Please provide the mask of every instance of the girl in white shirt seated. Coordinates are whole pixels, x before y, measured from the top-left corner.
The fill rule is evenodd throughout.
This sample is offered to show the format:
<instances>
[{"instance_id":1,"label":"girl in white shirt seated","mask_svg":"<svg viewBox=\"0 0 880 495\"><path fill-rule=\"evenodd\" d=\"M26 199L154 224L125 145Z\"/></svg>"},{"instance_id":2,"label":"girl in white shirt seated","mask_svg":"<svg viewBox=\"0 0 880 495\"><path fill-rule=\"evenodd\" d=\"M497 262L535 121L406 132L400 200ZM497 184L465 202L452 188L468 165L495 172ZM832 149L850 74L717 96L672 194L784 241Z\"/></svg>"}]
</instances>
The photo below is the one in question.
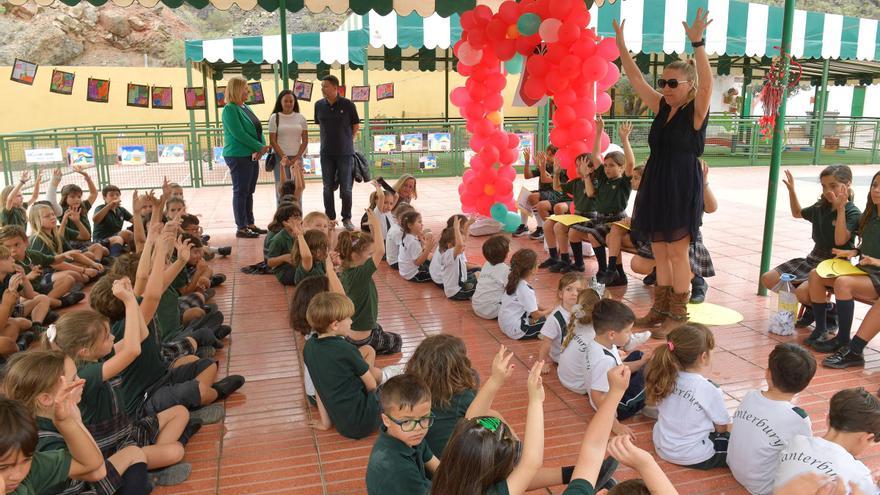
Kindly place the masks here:
<instances>
[{"instance_id":1,"label":"girl in white shirt seated","mask_svg":"<svg viewBox=\"0 0 880 495\"><path fill-rule=\"evenodd\" d=\"M404 214L415 210L412 206L406 203L398 203L390 216L392 223L389 228L387 237L385 238L386 250L386 261L392 269L397 270L401 242L403 237L403 233L400 224L400 220Z\"/></svg>"},{"instance_id":2,"label":"girl in white shirt seated","mask_svg":"<svg viewBox=\"0 0 880 495\"><path fill-rule=\"evenodd\" d=\"M519 249L511 258L511 269L501 301L501 306L498 318L500 328L504 334L514 340L531 339L537 338L545 322L547 314L551 312L553 308L539 308L534 289L526 281L534 274L537 267L537 254L532 249Z\"/></svg>"},{"instance_id":3,"label":"girl in white shirt seated","mask_svg":"<svg viewBox=\"0 0 880 495\"><path fill-rule=\"evenodd\" d=\"M429 271L429 258L435 248L435 239L429 230L424 229L421 214L412 210L401 217L400 225L403 233L398 258L398 269L401 276L406 280L419 283L429 282L432 280Z\"/></svg>"},{"instance_id":4,"label":"girl in white shirt seated","mask_svg":"<svg viewBox=\"0 0 880 495\"><path fill-rule=\"evenodd\" d=\"M482 318L491 320L497 318L500 310L501 300L510 270L505 261L509 252L510 241L508 236L502 235L494 235L482 244L482 252L486 262L482 267L475 291L472 297L472 306L475 314Z\"/></svg>"}]
</instances>

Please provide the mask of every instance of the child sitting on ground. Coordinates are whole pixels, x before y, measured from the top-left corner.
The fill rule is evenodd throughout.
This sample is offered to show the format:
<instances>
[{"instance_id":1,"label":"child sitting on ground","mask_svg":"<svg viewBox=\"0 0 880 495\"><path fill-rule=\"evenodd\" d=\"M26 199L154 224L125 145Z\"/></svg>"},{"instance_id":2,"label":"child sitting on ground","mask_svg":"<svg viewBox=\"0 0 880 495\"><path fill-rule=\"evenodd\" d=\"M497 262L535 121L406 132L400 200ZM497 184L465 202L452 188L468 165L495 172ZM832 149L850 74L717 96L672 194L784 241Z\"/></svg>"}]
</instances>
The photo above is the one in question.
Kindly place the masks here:
<instances>
[{"instance_id":1,"label":"child sitting on ground","mask_svg":"<svg viewBox=\"0 0 880 495\"><path fill-rule=\"evenodd\" d=\"M607 376L610 369L622 365L628 366L632 372L627 390L617 405L617 414L612 430L615 434L633 436L632 430L619 422L637 414L645 405L644 377L643 368L648 359L639 351L630 352L625 360L621 360L618 348L627 345L632 337L632 328L635 317L632 311L621 302L610 299L602 299L593 307L592 322L596 335L593 341L589 343L586 353L586 381L589 385L589 401L594 410L598 408L607 397L608 387Z\"/></svg>"},{"instance_id":2,"label":"child sitting on ground","mask_svg":"<svg viewBox=\"0 0 880 495\"><path fill-rule=\"evenodd\" d=\"M398 260L398 269L400 274L405 280L418 283L428 282L432 280L429 271L430 257L434 250L435 240L430 230L423 227L421 214L415 211L402 215L400 224L403 233Z\"/></svg>"},{"instance_id":3,"label":"child sitting on ground","mask_svg":"<svg viewBox=\"0 0 880 495\"><path fill-rule=\"evenodd\" d=\"M302 231L301 210L295 205L286 205L278 208L275 213L273 220L268 226L268 230L275 233L269 242L266 252L267 265L274 273L277 280L283 285L289 286L294 285L295 267L292 263L291 252L293 246L294 232Z\"/></svg>"},{"instance_id":4,"label":"child sitting on ground","mask_svg":"<svg viewBox=\"0 0 880 495\"><path fill-rule=\"evenodd\" d=\"M42 178L42 172L37 173L30 203L24 203L21 188L29 181L29 170L24 170L20 176L18 183L14 186L6 186L0 193L0 226L15 225L19 226L23 228L27 227L27 211L28 205L33 205L39 198L40 185Z\"/></svg>"},{"instance_id":5,"label":"child sitting on ground","mask_svg":"<svg viewBox=\"0 0 880 495\"><path fill-rule=\"evenodd\" d=\"M350 330L346 338L351 343L359 347L370 345L377 354L393 354L401 351L402 340L399 334L384 331L378 321L378 293L373 277L384 254L384 242L381 236L380 220L372 210L367 212L372 233L342 231L338 237L337 248L342 270L339 276L346 293L351 300L355 308Z\"/></svg>"},{"instance_id":6,"label":"child sitting on ground","mask_svg":"<svg viewBox=\"0 0 880 495\"><path fill-rule=\"evenodd\" d=\"M660 458L677 465L704 470L726 466L727 448L731 419L726 409L722 391L701 374L708 369L715 344L713 333L701 324L685 324L670 332L665 343L655 348L646 373L646 403L657 405L658 419L653 429L653 440L656 451Z\"/></svg>"},{"instance_id":7,"label":"child sitting on ground","mask_svg":"<svg viewBox=\"0 0 880 495\"><path fill-rule=\"evenodd\" d=\"M75 286L73 274L66 272L57 272L53 270L53 266L58 266L62 256L51 257L27 248L28 239L23 228L16 225L11 225L0 228L0 243L9 250L11 256L18 266L21 266L37 292L49 296L52 308L62 308L71 306L83 300L86 296L80 291L71 291Z\"/></svg>"},{"instance_id":8,"label":"child sitting on ground","mask_svg":"<svg viewBox=\"0 0 880 495\"><path fill-rule=\"evenodd\" d=\"M768 385L768 391L753 390L746 395L733 416L727 461L733 477L752 494L763 495L773 493L774 477L779 463L780 453L796 435L802 435L808 437L812 436L811 421L804 410L791 404L794 397L808 386L816 371L816 361L807 350L793 343L779 343L770 354L768 368L765 374Z\"/></svg>"},{"instance_id":9,"label":"child sitting on ground","mask_svg":"<svg viewBox=\"0 0 880 495\"><path fill-rule=\"evenodd\" d=\"M774 487L779 488L798 475L810 472L837 477L865 494L876 494L878 490L874 477L869 468L855 457L876 444L880 434L880 402L877 397L862 388L852 388L838 391L831 397L828 418L828 432L822 437L798 435L792 438L789 443L781 452Z\"/></svg>"},{"instance_id":10,"label":"child sitting on ground","mask_svg":"<svg viewBox=\"0 0 880 495\"><path fill-rule=\"evenodd\" d=\"M568 328L572 310L578 299L580 293L584 288L582 277L579 273L567 273L560 278L558 285L557 296L559 303L551 312L550 316L542 327L539 336L541 343L538 360L546 362L541 374L548 374L552 368L552 363L558 363L562 348L562 343L565 339Z\"/></svg>"},{"instance_id":11,"label":"child sitting on ground","mask_svg":"<svg viewBox=\"0 0 880 495\"><path fill-rule=\"evenodd\" d=\"M474 293L471 299L474 313L478 316L485 319L497 319L500 310L502 295L510 272L510 268L505 261L509 252L510 241L507 236L498 234L491 237L482 244L482 252L486 261L481 270Z\"/></svg>"},{"instance_id":12,"label":"child sitting on ground","mask_svg":"<svg viewBox=\"0 0 880 495\"><path fill-rule=\"evenodd\" d=\"M310 229L303 232L302 228L295 225L293 233L295 239L291 251L291 262L295 268L293 281L295 286L306 277L325 274L327 270L326 264L328 259L329 247L329 240L325 232L317 229ZM328 268L333 269L332 265Z\"/></svg>"},{"instance_id":13,"label":"child sitting on ground","mask_svg":"<svg viewBox=\"0 0 880 495\"><path fill-rule=\"evenodd\" d=\"M534 289L527 282L534 274L537 264L537 255L532 249L519 249L511 258L511 267L502 298L498 318L499 327L505 335L514 340L531 339L537 338L546 320L546 315L551 312L553 308L539 308Z\"/></svg>"},{"instance_id":14,"label":"child sitting on ground","mask_svg":"<svg viewBox=\"0 0 880 495\"><path fill-rule=\"evenodd\" d=\"M372 183L376 189L370 196L370 203L369 210L373 211L379 219L382 230L383 239L387 237L388 231L392 225L391 214L397 202L397 196L393 189L384 189L383 186L384 181L373 180ZM369 219L365 213L361 219L361 231L369 231Z\"/></svg>"},{"instance_id":15,"label":"child sitting on ground","mask_svg":"<svg viewBox=\"0 0 880 495\"><path fill-rule=\"evenodd\" d=\"M29 250L53 257L61 256L65 261L56 262L53 267L60 270L69 272L79 283L86 283L92 280L100 273L105 272L105 266L99 262L102 249L100 245L93 245L96 249L90 252L90 256L72 248L67 242L63 234L71 214L77 214L75 209L68 209L63 218L61 226L59 226L54 212L50 206L42 204L36 204L31 208L29 219L32 235L29 241Z\"/></svg>"},{"instance_id":16,"label":"child sitting on ground","mask_svg":"<svg viewBox=\"0 0 880 495\"><path fill-rule=\"evenodd\" d=\"M48 296L36 293L22 268L14 263L7 248L0 246L0 301L0 356L6 357L20 350L26 349L33 341L37 334L41 332L59 316L50 310L51 300Z\"/></svg>"},{"instance_id":17,"label":"child sitting on ground","mask_svg":"<svg viewBox=\"0 0 880 495\"><path fill-rule=\"evenodd\" d=\"M174 196L169 196L165 202L165 209L162 221L174 220L178 220L181 216L186 214L186 203L182 197Z\"/></svg>"},{"instance_id":18,"label":"child sitting on ground","mask_svg":"<svg viewBox=\"0 0 880 495\"><path fill-rule=\"evenodd\" d=\"M379 425L379 405L376 390L382 377L382 371L374 366L375 352L371 346L356 347L344 338L350 330L354 306L346 296L329 292L319 294L312 299L307 310L307 319L310 327L318 334L304 345L303 358L315 385L320 419L311 423L315 429L326 430L333 426L343 436L354 439L366 437L376 431Z\"/></svg>"},{"instance_id":19,"label":"child sitting on ground","mask_svg":"<svg viewBox=\"0 0 880 495\"><path fill-rule=\"evenodd\" d=\"M573 306L565 337L562 342L557 371L559 381L565 388L582 395L588 395L591 386L587 380L586 353L596 334L592 324L592 310L601 298L594 289L587 288L579 292L576 304Z\"/></svg>"},{"instance_id":20,"label":"child sitting on ground","mask_svg":"<svg viewBox=\"0 0 880 495\"><path fill-rule=\"evenodd\" d=\"M111 258L123 253L124 246L134 247L134 238L133 233L123 228L125 222L132 222L133 215L121 206L121 191L117 186L109 185L102 188L102 196L105 203L96 207L93 219L94 224L93 235L93 240L109 248Z\"/></svg>"},{"instance_id":21,"label":"child sitting on ground","mask_svg":"<svg viewBox=\"0 0 880 495\"><path fill-rule=\"evenodd\" d=\"M392 224L388 231L385 243L386 247L386 261L392 269L397 270L398 266L400 246L403 236L403 232L400 223L402 216L409 212L415 211L413 207L407 203L398 203L390 216Z\"/></svg>"},{"instance_id":22,"label":"child sitting on ground","mask_svg":"<svg viewBox=\"0 0 880 495\"><path fill-rule=\"evenodd\" d=\"M447 227L441 234L438 246L440 261L442 285L446 296L450 299L459 301L471 299L476 289L479 268L467 262L465 251L465 242L469 235L469 229L474 219L468 219L462 215L455 215L452 220L452 225Z\"/></svg>"},{"instance_id":23,"label":"child sitting on ground","mask_svg":"<svg viewBox=\"0 0 880 495\"><path fill-rule=\"evenodd\" d=\"M209 235L204 234L199 218L195 215L191 214L185 214L180 217L181 224L180 226L183 232L195 236L201 240L204 248L208 250L205 254L205 261L212 261L207 257L208 253L216 253L222 256L227 256L231 254L231 246L224 246L217 248L207 245L210 239Z\"/></svg>"},{"instance_id":24,"label":"child sitting on ground","mask_svg":"<svg viewBox=\"0 0 880 495\"><path fill-rule=\"evenodd\" d=\"M393 377L381 386L381 418L383 425L372 449L366 471L366 486L368 495L428 495L431 483L427 473L434 473L441 462L432 452L425 437L434 421L430 388L417 376L404 374Z\"/></svg>"}]
</instances>

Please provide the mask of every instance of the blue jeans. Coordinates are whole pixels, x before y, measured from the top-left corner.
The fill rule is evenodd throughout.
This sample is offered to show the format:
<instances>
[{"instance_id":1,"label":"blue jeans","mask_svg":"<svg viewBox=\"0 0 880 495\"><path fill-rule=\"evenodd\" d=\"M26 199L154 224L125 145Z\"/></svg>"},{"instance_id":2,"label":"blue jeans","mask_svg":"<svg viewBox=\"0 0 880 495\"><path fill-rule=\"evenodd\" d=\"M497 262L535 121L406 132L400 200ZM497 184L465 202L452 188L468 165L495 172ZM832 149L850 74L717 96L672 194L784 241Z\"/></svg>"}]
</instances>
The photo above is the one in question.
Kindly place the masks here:
<instances>
[{"instance_id":1,"label":"blue jeans","mask_svg":"<svg viewBox=\"0 0 880 495\"><path fill-rule=\"evenodd\" d=\"M249 157L224 157L229 169L233 187L233 198L232 203L235 223L239 230L254 224L253 199L259 173L259 164Z\"/></svg>"},{"instance_id":2,"label":"blue jeans","mask_svg":"<svg viewBox=\"0 0 880 495\"><path fill-rule=\"evenodd\" d=\"M353 176L352 178L353 155L320 155L322 172L324 211L331 220L336 220L334 197L334 191L338 186L340 190L341 205L341 215L343 220L351 220Z\"/></svg>"}]
</instances>

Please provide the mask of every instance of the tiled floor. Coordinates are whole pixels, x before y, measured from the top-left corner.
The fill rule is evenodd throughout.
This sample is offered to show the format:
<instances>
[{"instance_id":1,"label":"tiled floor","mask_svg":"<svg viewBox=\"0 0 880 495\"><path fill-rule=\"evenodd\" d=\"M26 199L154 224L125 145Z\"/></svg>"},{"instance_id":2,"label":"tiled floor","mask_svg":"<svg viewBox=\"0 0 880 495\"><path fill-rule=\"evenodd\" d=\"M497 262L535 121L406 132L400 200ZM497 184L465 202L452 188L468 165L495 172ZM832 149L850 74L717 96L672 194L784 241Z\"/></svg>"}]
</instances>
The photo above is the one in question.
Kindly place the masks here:
<instances>
[{"instance_id":1,"label":"tiled floor","mask_svg":"<svg viewBox=\"0 0 880 495\"><path fill-rule=\"evenodd\" d=\"M229 280L218 292L216 300L234 328L229 346L218 354L226 373L245 374L249 383L228 401L226 423L203 428L189 445L186 458L195 468L189 482L170 489L157 490L157 494L364 494L363 477L373 438L358 441L346 440L334 432L314 432L308 422L318 412L306 404L301 383L301 338L295 337L287 324L289 290L282 288L271 276L242 275L237 268L261 260L261 241L233 239L229 187L186 191L189 211L202 214L202 223L216 245L233 243L233 256L214 262L217 270L228 274ZM710 180L721 205L718 212L705 218L704 237L714 259L717 275L711 279L708 301L734 308L745 316L742 324L713 328L717 343L710 378L722 384L731 413L746 392L763 385L767 355L776 342L792 340L767 334L767 320L773 299L756 296L767 177L767 168L735 169L713 169ZM406 361L424 336L442 331L463 337L475 366L485 377L500 343L515 351L517 371L493 404L518 432L523 430L527 397L525 382L528 367L537 356L538 342L514 343L501 334L495 322L475 318L468 303L448 301L435 286L402 283L397 274L384 267L375 275L380 294L380 321L385 329L404 335L403 354L379 359L382 366ZM546 449L545 466L557 466L574 463L584 427L593 415L584 398L563 389L553 373L545 378ZM816 434L824 431L828 398L838 389L862 385L873 391L880 385L878 350L868 349L868 368L839 371L820 368L811 386L796 400L811 416ZM809 223L790 218L784 187L780 187L772 266L811 249ZM420 180L417 205L434 231L458 208L456 179ZM682 493L743 493L726 470L700 472L660 463ZM811 204L820 192L817 179L819 167L794 168L802 204ZM651 293L633 276L628 287L612 292L640 313L648 308ZM271 219L274 203L271 188L261 186L256 193L258 223L264 225ZM558 275L541 272L533 280L542 304L551 304ZM863 208L869 181L876 168L854 167L857 204ZM636 431L638 444L651 451L651 420L638 416L627 422ZM304 200L306 211L322 208L319 183L309 183ZM369 186L355 186L356 215L366 203ZM467 248L470 261L482 261L479 239L471 239ZM880 448L874 447L864 456L871 469L880 468ZM524 238L514 240L513 247L542 248L538 243ZM623 468L617 477L630 478L634 473ZM859 304L857 318L867 309Z\"/></svg>"}]
</instances>

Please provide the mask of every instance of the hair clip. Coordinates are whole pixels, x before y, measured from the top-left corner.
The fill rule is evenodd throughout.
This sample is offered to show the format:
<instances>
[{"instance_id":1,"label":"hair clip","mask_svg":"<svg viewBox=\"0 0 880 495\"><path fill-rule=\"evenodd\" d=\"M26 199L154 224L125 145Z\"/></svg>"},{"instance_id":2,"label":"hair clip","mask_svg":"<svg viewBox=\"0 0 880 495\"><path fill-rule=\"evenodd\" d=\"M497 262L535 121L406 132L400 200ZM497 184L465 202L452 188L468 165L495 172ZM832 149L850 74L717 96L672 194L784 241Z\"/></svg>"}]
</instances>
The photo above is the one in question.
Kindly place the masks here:
<instances>
[{"instance_id":1,"label":"hair clip","mask_svg":"<svg viewBox=\"0 0 880 495\"><path fill-rule=\"evenodd\" d=\"M580 319L586 316L586 314L581 304L575 304L572 308L572 314L576 317L574 318Z\"/></svg>"},{"instance_id":2,"label":"hair clip","mask_svg":"<svg viewBox=\"0 0 880 495\"><path fill-rule=\"evenodd\" d=\"M46 335L50 343L54 343L54 341L57 335L57 329L56 325L52 324L50 324L47 329L46 331Z\"/></svg>"},{"instance_id":3,"label":"hair clip","mask_svg":"<svg viewBox=\"0 0 880 495\"><path fill-rule=\"evenodd\" d=\"M489 431L495 433L501 424L501 420L496 417L481 417L476 422Z\"/></svg>"},{"instance_id":4,"label":"hair clip","mask_svg":"<svg viewBox=\"0 0 880 495\"><path fill-rule=\"evenodd\" d=\"M673 342L671 341L667 341L667 346L669 350L669 351L674 352L675 348L675 346Z\"/></svg>"}]
</instances>

